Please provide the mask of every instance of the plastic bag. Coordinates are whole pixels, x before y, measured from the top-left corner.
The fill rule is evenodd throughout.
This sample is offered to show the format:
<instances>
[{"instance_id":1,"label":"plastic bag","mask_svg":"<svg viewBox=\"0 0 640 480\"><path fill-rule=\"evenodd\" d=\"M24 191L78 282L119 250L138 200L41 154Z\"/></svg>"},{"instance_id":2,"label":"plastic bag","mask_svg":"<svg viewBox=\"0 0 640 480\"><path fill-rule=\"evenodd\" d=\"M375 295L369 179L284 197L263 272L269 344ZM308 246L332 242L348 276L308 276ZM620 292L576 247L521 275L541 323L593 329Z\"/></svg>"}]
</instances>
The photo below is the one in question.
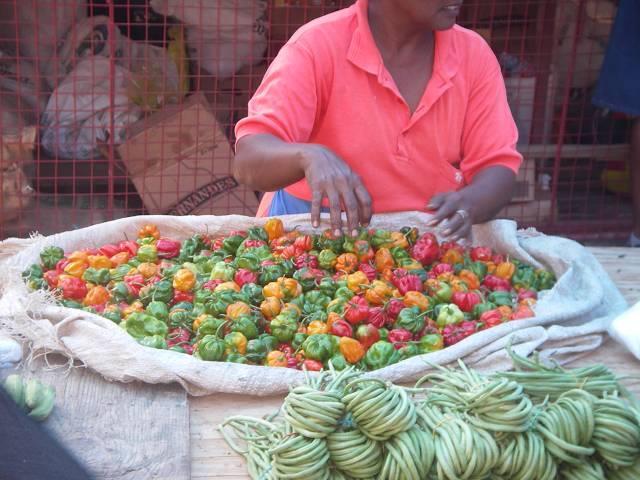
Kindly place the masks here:
<instances>
[{"instance_id":1,"label":"plastic bag","mask_svg":"<svg viewBox=\"0 0 640 480\"><path fill-rule=\"evenodd\" d=\"M615 318L612 322L608 330L609 335L619 343L625 346L636 358L640 359L640 301Z\"/></svg>"}]
</instances>

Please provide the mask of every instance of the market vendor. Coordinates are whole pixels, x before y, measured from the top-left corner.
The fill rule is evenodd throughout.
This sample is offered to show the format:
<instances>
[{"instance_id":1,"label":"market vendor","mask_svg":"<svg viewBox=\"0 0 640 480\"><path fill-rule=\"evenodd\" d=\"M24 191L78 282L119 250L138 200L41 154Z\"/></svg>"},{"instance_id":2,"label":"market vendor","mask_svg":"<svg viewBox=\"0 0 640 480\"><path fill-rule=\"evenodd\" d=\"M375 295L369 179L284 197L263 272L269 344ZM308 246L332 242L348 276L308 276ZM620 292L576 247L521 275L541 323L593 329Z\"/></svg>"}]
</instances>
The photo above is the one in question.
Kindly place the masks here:
<instances>
[{"instance_id":1,"label":"market vendor","mask_svg":"<svg viewBox=\"0 0 640 480\"><path fill-rule=\"evenodd\" d=\"M279 52L249 104L249 116L237 123L235 173L239 181L257 190L266 191L257 215L278 215L310 212L313 225L318 227L321 208L329 208L332 229L352 231L369 222L372 213L425 210L436 213L432 225L439 225L449 238L458 239L469 235L472 224L491 220L510 199L522 158L516 150L517 130L509 108L499 64L488 44L477 34L454 24L463 0L358 0L354 6L317 19L302 27ZM341 223L341 210L346 212L347 225Z\"/></svg>"}]
</instances>

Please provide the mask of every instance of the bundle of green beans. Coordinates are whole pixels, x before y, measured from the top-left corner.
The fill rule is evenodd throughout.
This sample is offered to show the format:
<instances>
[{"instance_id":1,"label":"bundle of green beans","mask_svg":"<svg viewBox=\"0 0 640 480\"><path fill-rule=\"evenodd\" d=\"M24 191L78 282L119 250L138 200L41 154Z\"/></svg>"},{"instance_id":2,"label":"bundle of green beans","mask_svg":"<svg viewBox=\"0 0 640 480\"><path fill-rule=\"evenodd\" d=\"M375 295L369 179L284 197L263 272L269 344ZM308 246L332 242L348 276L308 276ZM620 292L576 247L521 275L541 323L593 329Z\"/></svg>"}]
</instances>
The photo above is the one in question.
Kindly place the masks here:
<instances>
[{"instance_id":1,"label":"bundle of green beans","mask_svg":"<svg viewBox=\"0 0 640 480\"><path fill-rule=\"evenodd\" d=\"M422 378L414 388L406 388L365 376L351 369L338 372L331 369L313 376L307 373L305 383L292 389L279 413L264 419L236 416L228 418L219 428L232 450L245 457L249 474L253 480L305 479L316 480L461 480L640 480L640 415L635 402L610 370L601 365L573 370L547 366L512 354L517 371L490 375L479 374L460 362L457 369L438 367L437 371Z\"/></svg>"}]
</instances>

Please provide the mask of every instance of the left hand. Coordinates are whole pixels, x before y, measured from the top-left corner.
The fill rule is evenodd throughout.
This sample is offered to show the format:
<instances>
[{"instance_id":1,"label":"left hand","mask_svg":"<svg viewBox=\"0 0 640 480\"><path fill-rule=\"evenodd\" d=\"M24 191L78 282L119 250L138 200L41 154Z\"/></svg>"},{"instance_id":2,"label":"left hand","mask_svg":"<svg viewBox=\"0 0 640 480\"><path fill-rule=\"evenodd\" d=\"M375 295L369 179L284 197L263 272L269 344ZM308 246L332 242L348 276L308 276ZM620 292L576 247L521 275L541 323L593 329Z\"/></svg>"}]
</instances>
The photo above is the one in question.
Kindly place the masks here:
<instances>
[{"instance_id":1,"label":"left hand","mask_svg":"<svg viewBox=\"0 0 640 480\"><path fill-rule=\"evenodd\" d=\"M461 239L470 237L473 223L471 208L466 203L460 192L454 191L434 195L427 206L427 208L434 211L434 216L427 226L442 228L442 234L452 241L457 241Z\"/></svg>"}]
</instances>

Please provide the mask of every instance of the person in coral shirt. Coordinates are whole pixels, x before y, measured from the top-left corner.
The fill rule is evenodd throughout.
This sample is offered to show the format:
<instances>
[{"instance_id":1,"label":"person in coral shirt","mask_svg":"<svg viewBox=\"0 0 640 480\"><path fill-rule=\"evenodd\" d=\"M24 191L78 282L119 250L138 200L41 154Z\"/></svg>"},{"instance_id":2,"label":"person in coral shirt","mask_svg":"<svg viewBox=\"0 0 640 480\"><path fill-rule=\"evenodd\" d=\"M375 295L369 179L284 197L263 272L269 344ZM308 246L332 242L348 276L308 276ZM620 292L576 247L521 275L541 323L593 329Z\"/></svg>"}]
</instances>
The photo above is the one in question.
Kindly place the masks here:
<instances>
[{"instance_id":1,"label":"person in coral shirt","mask_svg":"<svg viewBox=\"0 0 640 480\"><path fill-rule=\"evenodd\" d=\"M367 226L372 213L427 209L435 214L431 226L439 226L451 240L467 237L473 224L490 220L510 199L522 158L516 150L517 130L507 102L503 78L496 57L481 36L454 24L461 7L462 0L359 0L352 6L315 20L299 29L276 56L249 105L249 114L236 125L236 155L234 173L238 180L256 190L266 191L258 215L276 215L310 212L313 225L318 226L321 209L329 209L332 228L340 235L344 226L352 233L360 226ZM342 225L341 212L346 211L347 225Z\"/></svg>"}]
</instances>

